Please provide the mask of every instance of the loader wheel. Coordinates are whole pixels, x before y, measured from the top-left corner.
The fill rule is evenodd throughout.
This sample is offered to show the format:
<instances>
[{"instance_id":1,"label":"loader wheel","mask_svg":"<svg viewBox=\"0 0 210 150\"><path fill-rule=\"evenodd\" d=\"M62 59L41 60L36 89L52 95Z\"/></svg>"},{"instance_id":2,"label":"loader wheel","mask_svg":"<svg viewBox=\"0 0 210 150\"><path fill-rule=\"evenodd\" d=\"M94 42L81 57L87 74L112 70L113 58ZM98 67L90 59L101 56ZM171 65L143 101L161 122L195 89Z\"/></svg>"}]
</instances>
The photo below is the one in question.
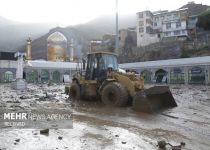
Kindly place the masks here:
<instances>
[{"instance_id":1,"label":"loader wheel","mask_svg":"<svg viewBox=\"0 0 210 150\"><path fill-rule=\"evenodd\" d=\"M102 92L102 101L105 105L112 106L123 106L127 103L128 99L128 93L125 87L119 83L117 82L114 82L107 84L104 88Z\"/></svg>"},{"instance_id":2,"label":"loader wheel","mask_svg":"<svg viewBox=\"0 0 210 150\"><path fill-rule=\"evenodd\" d=\"M70 99L79 100L81 99L81 93L79 85L76 83L72 83L71 87L70 85L69 93L69 97Z\"/></svg>"}]
</instances>

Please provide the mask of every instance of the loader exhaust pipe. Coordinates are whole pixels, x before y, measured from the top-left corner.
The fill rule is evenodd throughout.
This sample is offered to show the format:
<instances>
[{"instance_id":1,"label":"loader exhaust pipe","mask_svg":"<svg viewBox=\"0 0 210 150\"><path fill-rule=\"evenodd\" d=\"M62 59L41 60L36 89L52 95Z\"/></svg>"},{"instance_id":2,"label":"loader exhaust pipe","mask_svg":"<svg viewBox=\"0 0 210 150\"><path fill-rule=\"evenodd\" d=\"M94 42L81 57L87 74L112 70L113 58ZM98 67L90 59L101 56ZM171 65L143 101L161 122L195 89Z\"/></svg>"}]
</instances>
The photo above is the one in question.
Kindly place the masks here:
<instances>
[{"instance_id":1,"label":"loader exhaust pipe","mask_svg":"<svg viewBox=\"0 0 210 150\"><path fill-rule=\"evenodd\" d=\"M85 70L85 68L86 62L84 58L82 59L83 65L83 70Z\"/></svg>"}]
</instances>

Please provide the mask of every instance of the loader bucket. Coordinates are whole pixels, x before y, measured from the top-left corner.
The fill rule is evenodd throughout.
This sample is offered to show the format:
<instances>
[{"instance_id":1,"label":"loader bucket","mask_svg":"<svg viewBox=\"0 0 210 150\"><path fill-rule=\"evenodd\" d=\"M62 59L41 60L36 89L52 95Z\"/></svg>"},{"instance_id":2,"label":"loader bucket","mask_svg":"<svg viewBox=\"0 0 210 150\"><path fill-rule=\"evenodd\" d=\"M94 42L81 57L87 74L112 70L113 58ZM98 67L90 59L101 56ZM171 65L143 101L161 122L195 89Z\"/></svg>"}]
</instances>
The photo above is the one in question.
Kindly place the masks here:
<instances>
[{"instance_id":1,"label":"loader bucket","mask_svg":"<svg viewBox=\"0 0 210 150\"><path fill-rule=\"evenodd\" d=\"M177 105L169 88L169 86L155 86L153 87L140 92L136 92L133 97L133 102L132 106L135 111L138 111L148 113L155 113L155 111L165 108L174 107L178 106Z\"/></svg>"}]
</instances>

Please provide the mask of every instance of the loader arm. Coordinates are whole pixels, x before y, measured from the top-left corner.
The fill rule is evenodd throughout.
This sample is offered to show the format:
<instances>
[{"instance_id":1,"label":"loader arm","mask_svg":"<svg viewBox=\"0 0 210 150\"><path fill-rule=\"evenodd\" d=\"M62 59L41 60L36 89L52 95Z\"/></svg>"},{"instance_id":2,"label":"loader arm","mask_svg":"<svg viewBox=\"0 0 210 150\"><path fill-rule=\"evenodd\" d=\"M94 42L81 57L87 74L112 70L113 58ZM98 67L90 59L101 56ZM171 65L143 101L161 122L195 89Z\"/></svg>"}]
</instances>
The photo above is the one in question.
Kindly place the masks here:
<instances>
[{"instance_id":1,"label":"loader arm","mask_svg":"<svg viewBox=\"0 0 210 150\"><path fill-rule=\"evenodd\" d=\"M141 76L140 79L136 78L134 73L124 73L110 72L112 73L108 74L108 77L116 79L119 83L123 84L127 89L129 93L132 97L134 96L135 92L139 92L144 89L144 75Z\"/></svg>"}]
</instances>

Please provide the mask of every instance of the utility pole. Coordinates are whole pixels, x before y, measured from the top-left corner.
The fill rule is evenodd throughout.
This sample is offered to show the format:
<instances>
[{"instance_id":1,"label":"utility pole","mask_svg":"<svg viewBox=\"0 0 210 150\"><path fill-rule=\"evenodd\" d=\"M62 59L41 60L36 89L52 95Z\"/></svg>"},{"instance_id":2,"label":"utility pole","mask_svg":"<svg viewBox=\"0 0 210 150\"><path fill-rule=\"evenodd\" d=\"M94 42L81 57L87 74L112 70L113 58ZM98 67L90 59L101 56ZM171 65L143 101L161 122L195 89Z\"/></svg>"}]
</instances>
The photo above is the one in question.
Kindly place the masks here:
<instances>
[{"instance_id":1,"label":"utility pole","mask_svg":"<svg viewBox=\"0 0 210 150\"><path fill-rule=\"evenodd\" d=\"M118 0L116 0L116 31L115 44L115 53L118 57L118 48L119 44L118 46L119 41L118 32Z\"/></svg>"}]
</instances>

